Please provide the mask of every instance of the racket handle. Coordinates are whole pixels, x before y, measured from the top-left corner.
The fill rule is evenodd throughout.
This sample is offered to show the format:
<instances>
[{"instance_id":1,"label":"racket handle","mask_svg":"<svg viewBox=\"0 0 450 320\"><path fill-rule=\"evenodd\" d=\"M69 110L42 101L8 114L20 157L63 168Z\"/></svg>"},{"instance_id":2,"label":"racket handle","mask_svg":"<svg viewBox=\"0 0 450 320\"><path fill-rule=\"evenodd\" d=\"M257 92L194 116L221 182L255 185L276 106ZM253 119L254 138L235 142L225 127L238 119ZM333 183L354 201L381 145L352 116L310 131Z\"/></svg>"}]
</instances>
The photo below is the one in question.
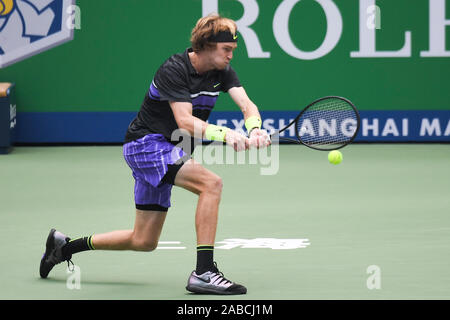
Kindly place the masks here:
<instances>
[{"instance_id":1,"label":"racket handle","mask_svg":"<svg viewBox=\"0 0 450 320\"><path fill-rule=\"evenodd\" d=\"M280 132L282 131L277 131L270 135L270 138L273 144L274 140L278 142L287 142L299 144L300 143L297 139L289 138L280 137Z\"/></svg>"}]
</instances>

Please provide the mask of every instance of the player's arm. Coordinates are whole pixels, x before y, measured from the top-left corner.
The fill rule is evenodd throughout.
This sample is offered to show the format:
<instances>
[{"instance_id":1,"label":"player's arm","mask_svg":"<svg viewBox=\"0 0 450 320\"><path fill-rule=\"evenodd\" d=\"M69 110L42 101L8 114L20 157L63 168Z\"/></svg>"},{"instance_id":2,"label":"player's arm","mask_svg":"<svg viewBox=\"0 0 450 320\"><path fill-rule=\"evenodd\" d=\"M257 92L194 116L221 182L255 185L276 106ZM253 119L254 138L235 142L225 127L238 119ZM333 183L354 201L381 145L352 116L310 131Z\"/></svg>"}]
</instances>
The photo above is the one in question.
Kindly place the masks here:
<instances>
[{"instance_id":1,"label":"player's arm","mask_svg":"<svg viewBox=\"0 0 450 320\"><path fill-rule=\"evenodd\" d=\"M176 102L170 101L169 103L174 115L175 120L179 128L187 131L193 137L202 139L203 138L210 140L222 141L233 147L237 151L248 149L249 143L248 138L242 135L237 132L226 127L210 124L192 115L192 104L188 102Z\"/></svg>"},{"instance_id":2,"label":"player's arm","mask_svg":"<svg viewBox=\"0 0 450 320\"><path fill-rule=\"evenodd\" d=\"M193 116L192 113L192 104L188 102L169 102L175 118L177 124L179 128L187 131L192 136L196 138L203 138L208 124L200 119Z\"/></svg>"},{"instance_id":3,"label":"player's arm","mask_svg":"<svg viewBox=\"0 0 450 320\"><path fill-rule=\"evenodd\" d=\"M232 87L234 88L230 88L228 92L235 103L236 103L243 113L244 117L246 121L249 117L254 116L261 118L257 107L249 98L244 88L242 87Z\"/></svg>"},{"instance_id":4,"label":"player's arm","mask_svg":"<svg viewBox=\"0 0 450 320\"><path fill-rule=\"evenodd\" d=\"M243 114L246 128L248 132L251 144L257 147L262 147L270 145L270 138L268 134L265 130L261 130L261 126L262 122L260 114L258 109L256 105L251 101L243 87L234 87L227 90L233 100L238 106L241 110Z\"/></svg>"}]
</instances>

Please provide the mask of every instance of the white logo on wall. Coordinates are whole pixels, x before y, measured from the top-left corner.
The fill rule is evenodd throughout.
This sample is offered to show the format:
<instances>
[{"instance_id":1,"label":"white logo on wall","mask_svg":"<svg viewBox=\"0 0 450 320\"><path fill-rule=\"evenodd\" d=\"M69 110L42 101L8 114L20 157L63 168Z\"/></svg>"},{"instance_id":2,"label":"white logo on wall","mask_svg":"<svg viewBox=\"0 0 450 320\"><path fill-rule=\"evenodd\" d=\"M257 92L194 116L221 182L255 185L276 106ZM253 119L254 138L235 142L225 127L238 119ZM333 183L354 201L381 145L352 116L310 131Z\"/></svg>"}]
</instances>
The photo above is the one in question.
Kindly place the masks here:
<instances>
[{"instance_id":1,"label":"white logo on wall","mask_svg":"<svg viewBox=\"0 0 450 320\"><path fill-rule=\"evenodd\" d=\"M289 55L297 59L306 60L318 59L330 53L338 44L343 33L344 25L343 17L336 0L315 0L321 7L325 16L327 28L326 35L318 49L311 51L305 51L297 47L292 38L290 27L291 13L302 0L281 0L273 13L272 28L274 37L280 48ZM359 51L350 52L350 58L365 58L412 57L413 32L408 30L404 31L403 47L399 50L381 51L376 48L376 30L381 28L381 8L376 5L376 0L359 0ZM446 16L446 0L428 0L429 21L428 26L428 48L420 47L420 57L450 57L450 52L446 46L446 28L450 25L450 21ZM271 52L263 50L263 47L269 45L260 40L255 24L259 17L259 6L265 1L261 0L237 0L243 6L243 14L236 22L239 32L245 43L249 58L271 58ZM222 0L202 0L202 15L205 16L213 12L219 12L219 2L226 2ZM416 17L410 16L412 22ZM425 16L427 11L422 11ZM402 46L400 41L397 46Z\"/></svg>"},{"instance_id":2,"label":"white logo on wall","mask_svg":"<svg viewBox=\"0 0 450 320\"><path fill-rule=\"evenodd\" d=\"M67 23L67 21L73 21L73 15L77 12L75 4L75 0L0 0L0 68L7 66L54 47L73 39L73 29L74 24Z\"/></svg>"}]
</instances>

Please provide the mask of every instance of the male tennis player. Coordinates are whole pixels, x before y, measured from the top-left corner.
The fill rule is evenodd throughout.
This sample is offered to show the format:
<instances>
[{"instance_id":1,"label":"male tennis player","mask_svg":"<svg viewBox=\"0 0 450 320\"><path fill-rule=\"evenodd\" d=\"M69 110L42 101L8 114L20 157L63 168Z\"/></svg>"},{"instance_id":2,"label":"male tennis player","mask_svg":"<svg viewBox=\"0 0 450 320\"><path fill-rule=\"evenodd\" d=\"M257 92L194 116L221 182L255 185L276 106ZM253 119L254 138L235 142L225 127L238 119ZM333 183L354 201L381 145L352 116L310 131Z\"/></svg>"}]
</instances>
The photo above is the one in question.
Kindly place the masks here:
<instances>
[{"instance_id":1,"label":"male tennis player","mask_svg":"<svg viewBox=\"0 0 450 320\"><path fill-rule=\"evenodd\" d=\"M134 230L115 231L72 240L60 232L52 229L47 239L45 252L40 265L40 276L45 279L53 267L63 261L71 262L72 254L87 250L122 250L151 251L156 249L170 203L173 184L199 195L195 218L197 241L197 263L196 268L189 277L186 289L195 293L224 294L246 294L246 288L225 278L213 260L213 254L222 184L221 178L190 158L193 149L179 147L180 140L174 133L181 128L192 137L225 142L237 151L242 151L250 147L266 147L271 143L267 131L261 130L261 118L257 108L247 95L230 63L237 45L236 25L232 20L213 14L198 20L192 32L191 41L192 48L188 48L182 53L173 55L157 70L137 117L130 123L123 148L124 157L131 169L135 180L135 193L136 215ZM234 101L242 110L249 138L229 128L206 123L220 92L228 92Z\"/></svg>"}]
</instances>

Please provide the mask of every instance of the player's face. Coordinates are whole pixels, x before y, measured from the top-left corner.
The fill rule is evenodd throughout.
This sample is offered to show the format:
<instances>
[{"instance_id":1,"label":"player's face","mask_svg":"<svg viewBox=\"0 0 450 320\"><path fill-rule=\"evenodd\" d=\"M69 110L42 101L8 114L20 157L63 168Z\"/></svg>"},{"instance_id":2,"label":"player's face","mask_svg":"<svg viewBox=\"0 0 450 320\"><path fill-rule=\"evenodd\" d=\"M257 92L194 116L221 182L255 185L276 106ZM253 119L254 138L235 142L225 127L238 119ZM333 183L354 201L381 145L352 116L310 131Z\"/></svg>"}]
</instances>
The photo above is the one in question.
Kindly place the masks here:
<instances>
[{"instance_id":1,"label":"player's face","mask_svg":"<svg viewBox=\"0 0 450 320\"><path fill-rule=\"evenodd\" d=\"M211 52L212 62L215 68L219 70L221 70L225 69L230 62L233 57L233 51L236 49L237 45L235 42L225 42L223 43L217 43L216 49Z\"/></svg>"}]
</instances>

